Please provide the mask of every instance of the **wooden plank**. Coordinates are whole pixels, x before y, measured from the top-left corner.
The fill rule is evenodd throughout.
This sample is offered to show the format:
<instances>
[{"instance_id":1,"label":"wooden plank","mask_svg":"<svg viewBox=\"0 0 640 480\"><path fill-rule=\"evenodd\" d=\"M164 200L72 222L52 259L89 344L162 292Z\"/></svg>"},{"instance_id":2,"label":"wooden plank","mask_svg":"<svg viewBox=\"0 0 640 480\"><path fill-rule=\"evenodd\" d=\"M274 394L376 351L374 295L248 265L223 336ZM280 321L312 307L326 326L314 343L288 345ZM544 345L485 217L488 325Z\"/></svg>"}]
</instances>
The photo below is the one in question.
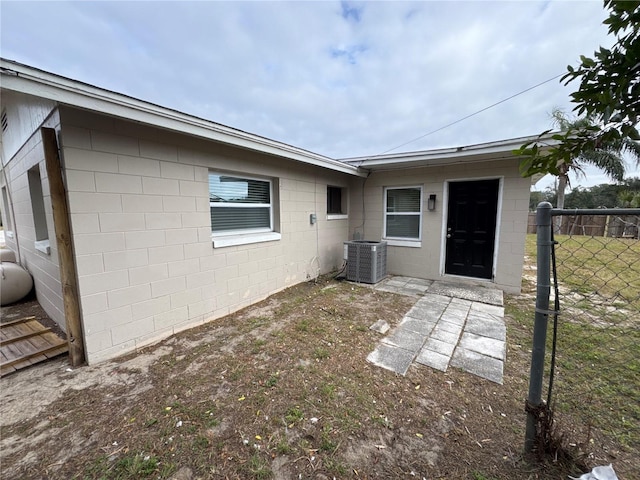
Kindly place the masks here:
<instances>
[{"instance_id":1,"label":"wooden plank","mask_svg":"<svg viewBox=\"0 0 640 480\"><path fill-rule=\"evenodd\" d=\"M23 352L14 345L8 345L3 348L7 357L7 362L4 362L0 367L13 366L16 370L27 367L31 365L29 358L26 358Z\"/></svg>"},{"instance_id":2,"label":"wooden plank","mask_svg":"<svg viewBox=\"0 0 640 480\"><path fill-rule=\"evenodd\" d=\"M3 346L7 344L12 343L18 342L32 337L41 335L46 332L51 332L51 328L44 328L46 329L35 331L31 331L27 333L23 333L19 336L15 336L4 340L0 340L0 346Z\"/></svg>"},{"instance_id":3,"label":"wooden plank","mask_svg":"<svg viewBox=\"0 0 640 480\"><path fill-rule=\"evenodd\" d=\"M37 348L41 350L47 349L51 347L62 346L66 345L66 341L58 337L54 334L50 332L49 336L44 336L34 337L28 340Z\"/></svg>"},{"instance_id":4,"label":"wooden plank","mask_svg":"<svg viewBox=\"0 0 640 480\"><path fill-rule=\"evenodd\" d=\"M0 350L0 363L6 363L8 361L7 356L6 356L4 351Z\"/></svg>"},{"instance_id":5,"label":"wooden plank","mask_svg":"<svg viewBox=\"0 0 640 480\"><path fill-rule=\"evenodd\" d=\"M0 368L0 376L5 376L18 370L47 360L62 354L68 351L68 346L66 341L59 337L49 328L45 327L34 317L27 317L4 324L0 324Z\"/></svg>"},{"instance_id":6,"label":"wooden plank","mask_svg":"<svg viewBox=\"0 0 640 480\"><path fill-rule=\"evenodd\" d=\"M33 316L28 316L30 317L23 317L23 318L7 322L4 322L0 323L0 327L3 328L17 324L29 322L37 319Z\"/></svg>"},{"instance_id":7,"label":"wooden plank","mask_svg":"<svg viewBox=\"0 0 640 480\"><path fill-rule=\"evenodd\" d=\"M66 353L68 352L68 347L66 344L61 346L57 349L55 349L49 352L45 353L45 355L47 359L51 359Z\"/></svg>"},{"instance_id":8,"label":"wooden plank","mask_svg":"<svg viewBox=\"0 0 640 480\"><path fill-rule=\"evenodd\" d=\"M30 361L30 359L34 358L41 354L48 355L46 354L51 353L59 348L61 346L52 346L45 350L34 352L30 354L26 354L18 358L15 358L7 362L0 365L3 368L11 366L17 367L17 363L18 364L22 362Z\"/></svg>"},{"instance_id":9,"label":"wooden plank","mask_svg":"<svg viewBox=\"0 0 640 480\"><path fill-rule=\"evenodd\" d=\"M18 337L35 332L43 331L46 328L33 318L25 323L18 323L7 326L9 327L2 326L0 330L2 340L6 341Z\"/></svg>"},{"instance_id":10,"label":"wooden plank","mask_svg":"<svg viewBox=\"0 0 640 480\"><path fill-rule=\"evenodd\" d=\"M77 278L77 272L73 250L73 236L71 230L66 191L62 175L63 170L60 160L56 131L54 128L41 127L41 133L53 215L55 235L59 261L60 279L62 290L70 362L72 366L79 366L85 362L85 351Z\"/></svg>"},{"instance_id":11,"label":"wooden plank","mask_svg":"<svg viewBox=\"0 0 640 480\"><path fill-rule=\"evenodd\" d=\"M18 336L29 332L41 330L41 329L46 328L40 324L33 316L23 321L15 322L10 323L12 324L0 324L0 336L4 339L9 339L14 336Z\"/></svg>"},{"instance_id":12,"label":"wooden plank","mask_svg":"<svg viewBox=\"0 0 640 480\"><path fill-rule=\"evenodd\" d=\"M42 338L50 344L48 345L65 345L66 343L67 342L63 339L57 336L55 333L51 332L44 332L43 335L42 334L40 338Z\"/></svg>"},{"instance_id":13,"label":"wooden plank","mask_svg":"<svg viewBox=\"0 0 640 480\"><path fill-rule=\"evenodd\" d=\"M5 376L16 371L16 368L13 366L8 366L6 367L2 365L0 365L0 377Z\"/></svg>"},{"instance_id":14,"label":"wooden plank","mask_svg":"<svg viewBox=\"0 0 640 480\"><path fill-rule=\"evenodd\" d=\"M4 352L8 360L10 360L10 361L23 355L23 353L18 345L11 344L7 344L3 349Z\"/></svg>"}]
</instances>

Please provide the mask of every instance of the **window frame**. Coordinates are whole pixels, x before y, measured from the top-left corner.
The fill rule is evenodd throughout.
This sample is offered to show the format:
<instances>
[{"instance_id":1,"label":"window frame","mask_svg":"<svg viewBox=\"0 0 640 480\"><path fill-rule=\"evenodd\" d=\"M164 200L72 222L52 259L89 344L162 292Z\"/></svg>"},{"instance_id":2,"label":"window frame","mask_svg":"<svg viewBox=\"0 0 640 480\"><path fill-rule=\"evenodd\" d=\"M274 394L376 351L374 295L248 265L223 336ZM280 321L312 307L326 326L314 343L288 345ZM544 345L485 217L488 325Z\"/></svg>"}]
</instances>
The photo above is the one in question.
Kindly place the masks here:
<instances>
[{"instance_id":1,"label":"window frame","mask_svg":"<svg viewBox=\"0 0 640 480\"><path fill-rule=\"evenodd\" d=\"M383 232L382 239L386 241L389 245L394 246L421 247L423 219L423 210L424 190L423 185L409 185L405 186L392 186L384 187L383 214ZM388 192L392 190L405 190L407 189L417 189L419 192L419 211L413 212L388 212ZM418 216L419 223L418 226L418 237L407 237L391 236L387 235L388 219L388 215L413 216Z\"/></svg>"},{"instance_id":2,"label":"window frame","mask_svg":"<svg viewBox=\"0 0 640 480\"><path fill-rule=\"evenodd\" d=\"M2 209L4 213L4 217L6 221L6 225L3 225L6 237L11 239L14 238L13 218L11 216L11 212L10 207L8 190L6 185L2 185L0 188L2 197Z\"/></svg>"},{"instance_id":3,"label":"window frame","mask_svg":"<svg viewBox=\"0 0 640 480\"><path fill-rule=\"evenodd\" d=\"M208 175L208 188L209 200L213 193L210 182L211 176L226 176L240 179L241 180L250 180L268 183L269 187L269 203L229 202L215 202L209 201L209 213L211 217L212 208L253 208L260 207L268 209L269 227L248 228L234 229L219 231L213 231L213 224L210 225L211 231L211 237L214 248L278 240L282 237L277 230L275 224L275 220L276 216L274 212L277 200L274 187L276 183L274 178L256 176L233 172L226 172L215 170L209 170Z\"/></svg>"},{"instance_id":4,"label":"window frame","mask_svg":"<svg viewBox=\"0 0 640 480\"><path fill-rule=\"evenodd\" d=\"M26 171L29 192L32 216L33 220L35 237L34 246L35 250L39 251L50 256L50 244L46 208L44 198L44 191L42 183L42 177L40 169L40 164L37 164Z\"/></svg>"},{"instance_id":5,"label":"window frame","mask_svg":"<svg viewBox=\"0 0 640 480\"><path fill-rule=\"evenodd\" d=\"M333 185L327 185L327 206L326 210L327 220L333 220L348 219L348 203L347 205L348 198L346 194L346 188L341 186ZM330 199L330 189L332 189L340 192L340 212L331 212L329 207Z\"/></svg>"}]
</instances>

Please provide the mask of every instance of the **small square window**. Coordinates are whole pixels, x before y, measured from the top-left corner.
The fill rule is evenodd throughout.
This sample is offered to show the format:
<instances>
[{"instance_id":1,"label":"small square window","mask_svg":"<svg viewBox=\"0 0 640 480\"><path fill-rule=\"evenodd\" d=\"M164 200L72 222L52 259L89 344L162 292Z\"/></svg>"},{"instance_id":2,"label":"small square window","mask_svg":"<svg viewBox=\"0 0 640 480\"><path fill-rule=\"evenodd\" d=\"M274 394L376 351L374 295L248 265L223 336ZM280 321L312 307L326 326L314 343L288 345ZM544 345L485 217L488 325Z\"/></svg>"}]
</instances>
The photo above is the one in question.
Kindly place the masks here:
<instances>
[{"instance_id":1,"label":"small square window","mask_svg":"<svg viewBox=\"0 0 640 480\"><path fill-rule=\"evenodd\" d=\"M387 187L385 190L385 228L384 232L385 238L393 239L412 240L420 240L421 234L422 208L422 187L405 187L395 188Z\"/></svg>"},{"instance_id":2,"label":"small square window","mask_svg":"<svg viewBox=\"0 0 640 480\"><path fill-rule=\"evenodd\" d=\"M327 186L327 214L332 215L341 215L346 214L345 197L343 190L343 188L334 186Z\"/></svg>"}]
</instances>

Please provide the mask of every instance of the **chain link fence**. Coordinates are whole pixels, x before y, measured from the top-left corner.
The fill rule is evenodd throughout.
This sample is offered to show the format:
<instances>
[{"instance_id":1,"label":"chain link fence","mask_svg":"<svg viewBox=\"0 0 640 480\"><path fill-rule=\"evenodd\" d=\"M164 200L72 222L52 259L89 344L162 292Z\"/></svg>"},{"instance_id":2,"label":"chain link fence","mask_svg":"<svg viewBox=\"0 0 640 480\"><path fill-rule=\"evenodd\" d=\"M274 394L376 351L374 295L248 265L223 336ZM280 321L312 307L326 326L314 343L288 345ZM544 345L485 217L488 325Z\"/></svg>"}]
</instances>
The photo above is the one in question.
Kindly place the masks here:
<instances>
[{"instance_id":1,"label":"chain link fence","mask_svg":"<svg viewBox=\"0 0 640 480\"><path fill-rule=\"evenodd\" d=\"M622 209L571 211L552 209L549 204L541 204L538 209L537 230L538 280L530 390L527 405L528 416L526 446L529 451L541 448L550 449L549 442L562 441L588 455L596 462L608 463L620 457L638 459L640 455L640 241L638 237L640 210Z\"/></svg>"}]
</instances>

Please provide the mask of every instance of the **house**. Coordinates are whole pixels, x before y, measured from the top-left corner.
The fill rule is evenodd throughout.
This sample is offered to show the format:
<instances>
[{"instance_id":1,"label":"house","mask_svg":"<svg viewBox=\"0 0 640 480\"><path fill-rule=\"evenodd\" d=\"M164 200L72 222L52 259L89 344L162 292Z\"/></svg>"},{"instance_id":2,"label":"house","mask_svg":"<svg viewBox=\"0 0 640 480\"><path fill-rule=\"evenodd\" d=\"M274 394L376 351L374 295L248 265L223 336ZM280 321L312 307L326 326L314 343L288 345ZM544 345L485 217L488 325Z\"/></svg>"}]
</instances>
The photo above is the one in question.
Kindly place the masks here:
<instances>
[{"instance_id":1,"label":"house","mask_svg":"<svg viewBox=\"0 0 640 480\"><path fill-rule=\"evenodd\" d=\"M338 160L3 59L1 65L2 170L0 181L6 245L16 253L17 261L33 275L37 299L50 317L66 331L83 361L96 364L186 329L236 311L285 288L342 267L344 242L352 239L387 240L388 273L422 278L488 282L513 293L520 290L530 183L518 174L518 160L510 153L529 138L459 148Z\"/></svg>"}]
</instances>

